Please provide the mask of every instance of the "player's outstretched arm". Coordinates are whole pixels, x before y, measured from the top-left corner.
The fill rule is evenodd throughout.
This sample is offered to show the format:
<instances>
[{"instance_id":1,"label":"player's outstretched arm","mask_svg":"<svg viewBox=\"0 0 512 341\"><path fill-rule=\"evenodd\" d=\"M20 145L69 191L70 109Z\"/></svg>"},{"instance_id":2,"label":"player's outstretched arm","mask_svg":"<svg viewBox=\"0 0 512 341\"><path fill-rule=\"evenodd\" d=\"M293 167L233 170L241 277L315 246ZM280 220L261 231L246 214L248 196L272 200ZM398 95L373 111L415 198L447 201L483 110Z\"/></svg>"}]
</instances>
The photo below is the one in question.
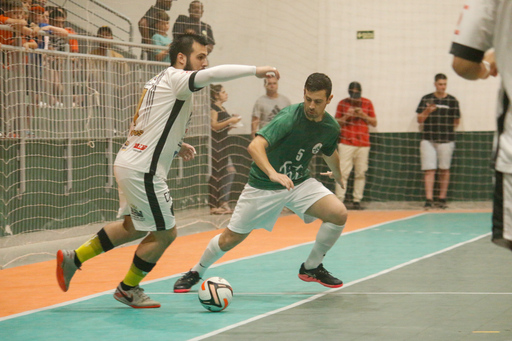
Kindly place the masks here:
<instances>
[{"instance_id":1,"label":"player's outstretched arm","mask_svg":"<svg viewBox=\"0 0 512 341\"><path fill-rule=\"evenodd\" d=\"M242 65L220 65L211 68L200 70L195 77L194 82L194 86L197 88L201 88L213 83L218 83L249 76L255 76L259 78L269 77L273 74L275 74L277 78L280 74L276 68L268 66L259 66L261 67Z\"/></svg>"},{"instance_id":2,"label":"player's outstretched arm","mask_svg":"<svg viewBox=\"0 0 512 341\"><path fill-rule=\"evenodd\" d=\"M464 78L469 80L486 79L490 76L496 77L498 73L495 60L494 50L489 50L485 55L482 62L474 62L460 57L454 56L452 66L455 72L460 76Z\"/></svg>"}]
</instances>

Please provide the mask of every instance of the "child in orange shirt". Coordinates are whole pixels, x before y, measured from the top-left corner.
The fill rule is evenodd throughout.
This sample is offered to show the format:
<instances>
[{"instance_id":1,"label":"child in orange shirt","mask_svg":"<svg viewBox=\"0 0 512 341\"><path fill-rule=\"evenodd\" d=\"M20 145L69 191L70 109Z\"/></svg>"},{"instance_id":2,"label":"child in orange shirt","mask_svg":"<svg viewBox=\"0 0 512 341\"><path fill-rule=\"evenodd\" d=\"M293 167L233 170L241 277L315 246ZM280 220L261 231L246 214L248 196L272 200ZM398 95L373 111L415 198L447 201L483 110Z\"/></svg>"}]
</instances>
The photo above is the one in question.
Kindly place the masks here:
<instances>
[{"instance_id":1,"label":"child in orange shirt","mask_svg":"<svg viewBox=\"0 0 512 341\"><path fill-rule=\"evenodd\" d=\"M2 13L0 13L0 24L10 25L14 28L15 32L0 30L0 44L15 45L15 39L18 35L22 35L22 46L33 49L37 48L37 44L34 40L25 38L25 36L33 36L33 30L27 27L26 28L27 22L23 19L24 11L23 3L19 0L2 0L0 3Z\"/></svg>"}]
</instances>

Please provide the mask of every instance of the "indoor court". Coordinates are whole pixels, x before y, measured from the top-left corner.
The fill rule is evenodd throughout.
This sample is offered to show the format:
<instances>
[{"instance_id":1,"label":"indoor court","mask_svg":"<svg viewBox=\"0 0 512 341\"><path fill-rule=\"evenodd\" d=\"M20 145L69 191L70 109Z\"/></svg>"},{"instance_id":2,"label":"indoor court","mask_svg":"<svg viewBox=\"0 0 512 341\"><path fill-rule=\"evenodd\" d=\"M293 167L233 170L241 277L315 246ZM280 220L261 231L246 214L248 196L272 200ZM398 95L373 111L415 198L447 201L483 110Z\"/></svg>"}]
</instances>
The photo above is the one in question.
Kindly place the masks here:
<instances>
[{"instance_id":1,"label":"indoor court","mask_svg":"<svg viewBox=\"0 0 512 341\"><path fill-rule=\"evenodd\" d=\"M191 0L23 0L23 14L33 19L54 19L68 32L62 37L32 21L39 48L23 48L19 24L0 25L0 290L0 341L179 341L192 340L247 341L512 341L512 253L491 243L495 172L491 167L500 76L471 82L456 75L450 48L467 0L356 0L200 0L201 4ZM281 144L293 151L274 169L297 180L311 175L337 196L349 211L344 231L322 261L326 269L345 284L336 290L299 279L299 269L311 252L321 221L306 224L290 211L283 210L272 232L259 229L208 269L203 279L218 275L233 286L234 298L225 311L212 314L199 303L196 284L189 293L174 294L173 284L197 263L210 240L227 226L250 175L253 159L248 149L264 122L283 112L285 98L293 105L307 102L305 81L314 73L326 74L333 86L322 117L337 117L341 139L332 131L330 142L303 149L298 143ZM119 222L119 189L114 170L119 151L128 148L127 139L151 137L154 141L133 144L134 165L151 166L174 158L158 179L166 178L165 212L175 214L178 236L158 261L134 254L140 239L110 250L110 236L85 244L108 223ZM170 85L161 95L163 124L148 125L162 130L161 136L137 127L137 121L151 123L158 102L150 89L170 71L169 41L143 36L153 30L156 37L177 41L179 34L192 31L208 39L203 60L210 69L223 65L264 66L265 77L226 78L198 88L192 71L206 73L182 52L188 88L184 101ZM320 153L343 147L344 134L351 120L349 134L361 140L353 146L363 157L340 159L340 172L348 176L343 194L328 175L329 156ZM84 261L81 271L76 272L66 293L60 289L56 279L56 251L74 250L86 244L86 258L76 252L76 263ZM134 309L112 298L117 286L124 280L125 290L135 290L142 277L141 286L160 309ZM317 245L325 246L338 237L344 212L338 202L331 201L339 219L326 219L331 229ZM156 153L152 162L144 162L155 141L160 151L192 146L190 161L179 152ZM449 138L428 137L427 106L438 120L435 126ZM429 141L445 146L443 163L420 147ZM129 205L133 220L145 219L139 207L156 203L150 199ZM305 129L296 140L327 137L326 130ZM18 0L0 0L1 5L17 8ZM176 123L186 133L183 137L170 132ZM352 118L341 112L344 107L361 116ZM176 32L190 19L195 21L184 32ZM446 97L429 101L442 88ZM3 42L3 34L10 35L13 45ZM188 118L180 114L184 102ZM264 102L268 112L257 112ZM325 249L315 254L319 263ZM290 129L290 137L300 130ZM449 108L449 121L443 118Z\"/></svg>"},{"instance_id":2,"label":"indoor court","mask_svg":"<svg viewBox=\"0 0 512 341\"><path fill-rule=\"evenodd\" d=\"M54 276L55 261L48 261L2 270L1 287L10 294L2 297L0 326L3 340L53 340L58 339L89 340L99 338L106 340L311 340L315 339L338 340L511 340L512 295L509 252L491 244L489 240L490 213L486 211L433 211L426 213L418 211L381 211L351 212L347 227L339 241L324 260L325 267L344 280L344 288L329 289L315 283L307 283L297 279L298 267L309 252L318 224L305 225L295 216L282 216L272 233L258 230L207 272L207 276L220 276L228 279L234 289L233 303L222 313L207 312L198 302L195 287L189 294L173 294L172 289L173 282L196 262L205 245L218 229L179 237L142 285L148 294L162 302L161 309L137 310L121 305L112 298L112 292L126 269L114 267L116 263L127 264L133 252L133 246L116 249L89 262L75 275L68 293L61 293Z\"/></svg>"}]
</instances>

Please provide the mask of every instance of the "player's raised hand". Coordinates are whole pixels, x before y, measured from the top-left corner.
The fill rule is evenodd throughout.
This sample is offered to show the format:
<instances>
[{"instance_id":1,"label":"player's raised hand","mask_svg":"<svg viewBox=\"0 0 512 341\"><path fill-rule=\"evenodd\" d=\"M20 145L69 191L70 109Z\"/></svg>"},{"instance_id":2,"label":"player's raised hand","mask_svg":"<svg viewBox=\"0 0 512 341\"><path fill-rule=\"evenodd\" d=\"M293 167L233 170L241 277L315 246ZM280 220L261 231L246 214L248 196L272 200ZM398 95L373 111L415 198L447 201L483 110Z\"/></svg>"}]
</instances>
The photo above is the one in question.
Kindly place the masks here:
<instances>
[{"instance_id":1,"label":"player's raised hand","mask_svg":"<svg viewBox=\"0 0 512 341\"><path fill-rule=\"evenodd\" d=\"M197 154L195 148L191 145L183 142L179 153L178 154L184 161L188 161L194 159L195 155Z\"/></svg>"},{"instance_id":2,"label":"player's raised hand","mask_svg":"<svg viewBox=\"0 0 512 341\"><path fill-rule=\"evenodd\" d=\"M294 184L293 182L287 175L275 172L269 175L269 179L273 182L279 183L285 187L289 190L294 188Z\"/></svg>"},{"instance_id":3,"label":"player's raised hand","mask_svg":"<svg viewBox=\"0 0 512 341\"><path fill-rule=\"evenodd\" d=\"M260 66L256 68L256 77L260 78L264 78L266 77L270 78L271 77L275 77L279 80L280 76L279 72L276 67L266 66Z\"/></svg>"},{"instance_id":4,"label":"player's raised hand","mask_svg":"<svg viewBox=\"0 0 512 341\"><path fill-rule=\"evenodd\" d=\"M484 54L484 58L483 61L485 66L486 64L487 72L480 78L484 79L488 78L490 76L496 77L498 74L498 70L496 64L495 57L495 53L494 49L490 49Z\"/></svg>"},{"instance_id":5,"label":"player's raised hand","mask_svg":"<svg viewBox=\"0 0 512 341\"><path fill-rule=\"evenodd\" d=\"M319 174L323 176L327 176L331 179L335 179L335 178L332 171L328 171L326 172L322 172ZM339 184L343 189L345 188L343 182L340 181Z\"/></svg>"}]
</instances>

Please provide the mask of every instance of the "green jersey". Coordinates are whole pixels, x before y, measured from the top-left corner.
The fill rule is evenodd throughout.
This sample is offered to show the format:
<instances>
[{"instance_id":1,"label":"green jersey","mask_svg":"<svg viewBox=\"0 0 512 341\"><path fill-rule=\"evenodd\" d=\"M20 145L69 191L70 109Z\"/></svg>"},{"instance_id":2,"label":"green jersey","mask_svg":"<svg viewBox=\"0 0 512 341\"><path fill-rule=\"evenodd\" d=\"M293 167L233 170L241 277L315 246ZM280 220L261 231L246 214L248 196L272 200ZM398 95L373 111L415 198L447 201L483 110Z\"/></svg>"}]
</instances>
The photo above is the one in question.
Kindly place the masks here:
<instances>
[{"instance_id":1,"label":"green jersey","mask_svg":"<svg viewBox=\"0 0 512 341\"><path fill-rule=\"evenodd\" d=\"M336 120L326 112L321 122L310 121L306 118L303 102L286 107L268 124L256 133L266 139L269 145L266 151L270 163L277 172L285 174L297 185L310 177L308 167L313 155L321 152L328 156L332 155L336 149L340 131L340 127ZM270 181L267 175L253 162L249 174L249 185L258 189L273 190L286 189L281 184Z\"/></svg>"}]
</instances>

